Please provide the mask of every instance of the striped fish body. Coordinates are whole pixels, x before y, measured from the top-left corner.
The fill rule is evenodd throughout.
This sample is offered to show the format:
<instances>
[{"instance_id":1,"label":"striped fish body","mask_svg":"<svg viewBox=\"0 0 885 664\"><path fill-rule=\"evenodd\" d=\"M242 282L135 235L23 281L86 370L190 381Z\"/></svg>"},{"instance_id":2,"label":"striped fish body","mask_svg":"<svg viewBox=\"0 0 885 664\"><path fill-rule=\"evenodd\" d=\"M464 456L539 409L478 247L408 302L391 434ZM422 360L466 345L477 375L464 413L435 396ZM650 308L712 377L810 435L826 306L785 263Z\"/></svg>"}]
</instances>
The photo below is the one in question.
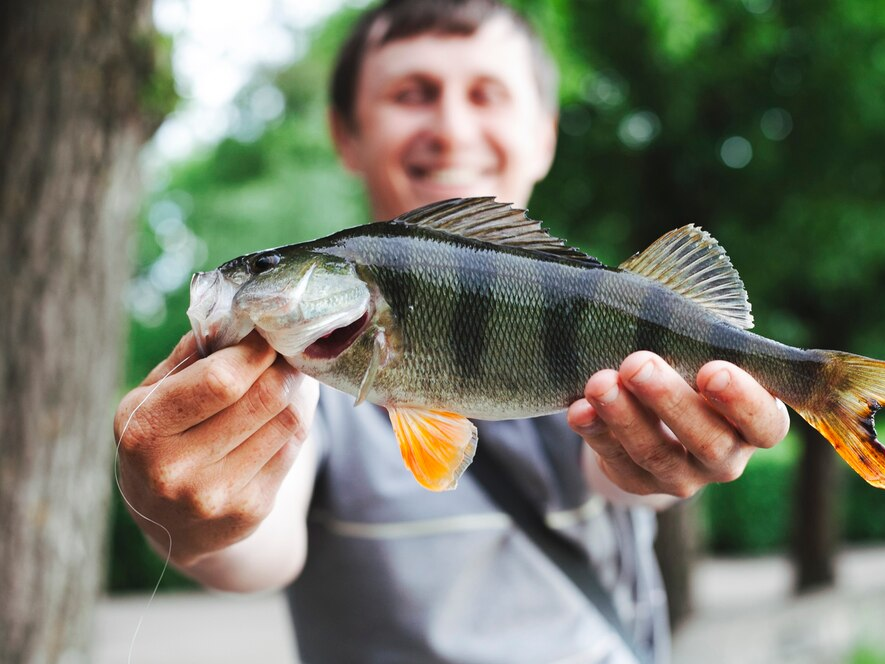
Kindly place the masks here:
<instances>
[{"instance_id":1,"label":"striped fish body","mask_svg":"<svg viewBox=\"0 0 885 664\"><path fill-rule=\"evenodd\" d=\"M582 396L586 380L597 370L616 367L632 352L645 349L661 355L691 383L702 364L719 358L738 364L818 429L858 473L877 486L885 486L885 450L876 438L872 418L885 398L885 363L846 353L789 347L749 332L753 320L742 282L721 247L708 234L690 225L670 232L614 269L553 238L521 211L488 199L457 199L426 206L393 220L344 231L317 241L250 254L193 277L188 315L203 353L235 343L255 328L294 366L328 385L388 409L405 463L422 485L435 490L452 488L473 457L477 431L468 418L497 419L537 416L561 410Z\"/></svg>"},{"instance_id":2,"label":"striped fish body","mask_svg":"<svg viewBox=\"0 0 885 664\"><path fill-rule=\"evenodd\" d=\"M729 359L750 369L770 389L788 393L799 401L814 385L818 364L811 352L790 348L740 329L661 284L629 272L517 248L503 247L438 231L400 224L382 223L331 237L329 246L315 248L359 264L358 273L387 306L382 314L391 357L363 397L370 402L446 409L479 419L508 419L546 414L562 410L581 397L588 377L602 368L617 367L628 354L641 349L654 351L670 362L690 381L705 362L715 358ZM295 365L332 386L356 396L371 360L375 330L370 327L346 350L328 359L304 354L292 358Z\"/></svg>"}]
</instances>

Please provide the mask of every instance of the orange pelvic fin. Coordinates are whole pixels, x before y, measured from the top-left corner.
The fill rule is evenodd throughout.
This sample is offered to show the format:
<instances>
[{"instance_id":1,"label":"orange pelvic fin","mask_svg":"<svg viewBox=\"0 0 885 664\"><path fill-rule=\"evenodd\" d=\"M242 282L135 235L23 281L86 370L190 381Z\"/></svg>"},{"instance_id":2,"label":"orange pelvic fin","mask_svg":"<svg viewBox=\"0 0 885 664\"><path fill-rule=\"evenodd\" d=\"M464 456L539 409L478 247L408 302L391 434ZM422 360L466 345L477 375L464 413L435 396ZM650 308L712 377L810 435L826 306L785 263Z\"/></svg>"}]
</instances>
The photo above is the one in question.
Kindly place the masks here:
<instances>
[{"instance_id":1,"label":"orange pelvic fin","mask_svg":"<svg viewBox=\"0 0 885 664\"><path fill-rule=\"evenodd\" d=\"M885 362L847 353L832 351L825 351L829 357L827 363L829 395L820 401L827 405L820 410L799 411L801 415L825 437L848 464L869 483L880 488L885 488L885 446L878 441L874 423L875 414L885 403Z\"/></svg>"},{"instance_id":2,"label":"orange pelvic fin","mask_svg":"<svg viewBox=\"0 0 885 664\"><path fill-rule=\"evenodd\" d=\"M460 476L472 461L477 441L477 430L470 420L458 414L434 410L406 407L397 408L389 407L388 411L404 462L419 483L426 488L435 491L454 489Z\"/></svg>"}]
</instances>

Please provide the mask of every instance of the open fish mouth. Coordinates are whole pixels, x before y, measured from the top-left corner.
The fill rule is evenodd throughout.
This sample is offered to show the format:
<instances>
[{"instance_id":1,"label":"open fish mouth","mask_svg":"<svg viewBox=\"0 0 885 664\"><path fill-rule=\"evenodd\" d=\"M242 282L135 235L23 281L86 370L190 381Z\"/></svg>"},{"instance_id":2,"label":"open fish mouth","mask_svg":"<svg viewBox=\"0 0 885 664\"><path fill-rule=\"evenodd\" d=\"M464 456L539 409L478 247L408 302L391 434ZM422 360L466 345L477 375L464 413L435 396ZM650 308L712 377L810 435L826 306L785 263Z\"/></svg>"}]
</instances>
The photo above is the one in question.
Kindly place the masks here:
<instances>
[{"instance_id":1,"label":"open fish mouth","mask_svg":"<svg viewBox=\"0 0 885 664\"><path fill-rule=\"evenodd\" d=\"M332 359L338 356L350 347L368 326L371 318L370 311L366 310L358 319L347 325L332 330L312 343L303 351L305 356L315 359Z\"/></svg>"}]
</instances>

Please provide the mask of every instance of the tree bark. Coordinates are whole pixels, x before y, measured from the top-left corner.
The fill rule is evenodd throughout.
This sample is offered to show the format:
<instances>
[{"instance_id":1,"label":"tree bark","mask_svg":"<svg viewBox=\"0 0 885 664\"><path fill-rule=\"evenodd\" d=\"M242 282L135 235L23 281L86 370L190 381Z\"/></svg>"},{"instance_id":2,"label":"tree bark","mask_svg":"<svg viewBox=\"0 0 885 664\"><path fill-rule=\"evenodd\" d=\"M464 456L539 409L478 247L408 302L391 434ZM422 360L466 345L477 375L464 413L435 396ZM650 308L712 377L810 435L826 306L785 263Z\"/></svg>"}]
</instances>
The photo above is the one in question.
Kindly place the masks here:
<instances>
[{"instance_id":1,"label":"tree bark","mask_svg":"<svg viewBox=\"0 0 885 664\"><path fill-rule=\"evenodd\" d=\"M800 434L803 442L803 451L797 475L794 508L793 556L796 573L796 593L812 591L833 584L835 577L835 559L839 538L837 512L839 489L839 459L830 445L823 437L809 426L802 426Z\"/></svg>"},{"instance_id":2,"label":"tree bark","mask_svg":"<svg viewBox=\"0 0 885 664\"><path fill-rule=\"evenodd\" d=\"M149 130L139 110L139 96L151 69L150 0L34 0L5 3L0 31L0 144L3 164L0 179L0 443L0 663L89 662L93 610L102 579L104 540L113 451L111 416L117 380L122 318L122 290L128 275L127 245L130 216L137 201L137 155Z\"/></svg>"},{"instance_id":3,"label":"tree bark","mask_svg":"<svg viewBox=\"0 0 885 664\"><path fill-rule=\"evenodd\" d=\"M675 631L692 613L691 572L697 549L697 508L695 500L681 502L658 514L658 531L655 548L667 594L669 616L671 628Z\"/></svg>"}]
</instances>

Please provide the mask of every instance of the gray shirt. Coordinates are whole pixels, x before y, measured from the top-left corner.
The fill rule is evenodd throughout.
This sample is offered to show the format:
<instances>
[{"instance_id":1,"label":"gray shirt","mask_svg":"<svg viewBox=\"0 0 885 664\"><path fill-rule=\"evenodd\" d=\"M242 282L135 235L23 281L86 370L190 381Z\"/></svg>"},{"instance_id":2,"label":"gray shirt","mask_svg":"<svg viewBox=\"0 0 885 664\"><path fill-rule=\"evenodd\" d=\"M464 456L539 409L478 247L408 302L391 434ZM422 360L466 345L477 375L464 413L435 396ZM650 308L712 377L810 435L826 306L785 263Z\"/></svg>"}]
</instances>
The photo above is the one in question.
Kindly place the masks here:
<instances>
[{"instance_id":1,"label":"gray shirt","mask_svg":"<svg viewBox=\"0 0 885 664\"><path fill-rule=\"evenodd\" d=\"M633 662L635 658L603 616L543 553L489 499L467 470L454 491L434 494L419 486L404 466L385 410L367 403L354 409L353 398L323 387L316 427L321 451L315 490L308 518L308 558L300 578L287 590L303 662L456 663ZM513 477L523 483L547 524L584 547L625 626L641 649L654 654L655 662L666 662L669 645L665 598L653 552L655 520L651 510L612 505L588 490L581 468L582 442L560 415L547 418L540 436L538 419L479 423L479 447L492 446Z\"/></svg>"}]
</instances>

